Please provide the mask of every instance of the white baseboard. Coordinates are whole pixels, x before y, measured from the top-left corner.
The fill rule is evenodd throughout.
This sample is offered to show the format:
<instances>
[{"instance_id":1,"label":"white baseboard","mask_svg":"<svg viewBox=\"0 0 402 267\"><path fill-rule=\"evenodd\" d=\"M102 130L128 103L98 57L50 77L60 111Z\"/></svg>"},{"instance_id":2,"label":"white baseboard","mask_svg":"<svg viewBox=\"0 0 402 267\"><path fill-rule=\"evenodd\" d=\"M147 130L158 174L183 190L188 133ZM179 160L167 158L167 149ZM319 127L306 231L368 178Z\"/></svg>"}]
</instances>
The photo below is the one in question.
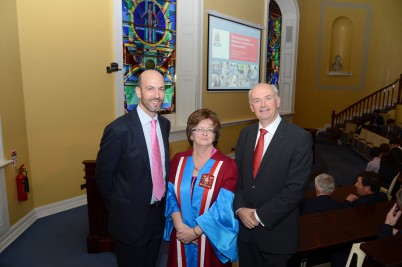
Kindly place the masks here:
<instances>
[{"instance_id":1,"label":"white baseboard","mask_svg":"<svg viewBox=\"0 0 402 267\"><path fill-rule=\"evenodd\" d=\"M46 217L47 216L61 212L87 204L87 196L85 195L81 195L83 196L76 197L44 206L35 209L37 217L38 218Z\"/></svg>"},{"instance_id":2,"label":"white baseboard","mask_svg":"<svg viewBox=\"0 0 402 267\"><path fill-rule=\"evenodd\" d=\"M34 209L21 219L8 230L4 235L0 237L0 254L13 242L33 224L37 219L51 215L87 204L87 195L83 195L77 197L54 203Z\"/></svg>"}]
</instances>

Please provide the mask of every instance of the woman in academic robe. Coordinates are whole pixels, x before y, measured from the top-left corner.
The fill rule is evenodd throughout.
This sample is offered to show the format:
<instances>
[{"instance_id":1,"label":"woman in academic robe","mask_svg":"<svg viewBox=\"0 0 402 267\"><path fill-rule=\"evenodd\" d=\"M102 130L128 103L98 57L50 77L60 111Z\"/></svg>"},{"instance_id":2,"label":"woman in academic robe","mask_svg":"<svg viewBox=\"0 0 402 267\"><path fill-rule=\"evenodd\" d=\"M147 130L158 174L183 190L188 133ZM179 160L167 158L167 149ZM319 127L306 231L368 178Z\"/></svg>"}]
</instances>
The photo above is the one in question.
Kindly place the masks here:
<instances>
[{"instance_id":1,"label":"woman in academic robe","mask_svg":"<svg viewBox=\"0 0 402 267\"><path fill-rule=\"evenodd\" d=\"M237 244L238 222L234 216L234 212L232 207L237 180L237 167L233 159L223 154L215 148L221 132L221 125L216 113L208 109L199 109L190 115L187 122L186 134L189 142L192 146L190 150L177 153L171 161L170 172L166 202L166 222L164 240L169 241L168 266L206 267L231 266L231 262L236 261L238 256L236 242Z\"/></svg>"}]
</instances>

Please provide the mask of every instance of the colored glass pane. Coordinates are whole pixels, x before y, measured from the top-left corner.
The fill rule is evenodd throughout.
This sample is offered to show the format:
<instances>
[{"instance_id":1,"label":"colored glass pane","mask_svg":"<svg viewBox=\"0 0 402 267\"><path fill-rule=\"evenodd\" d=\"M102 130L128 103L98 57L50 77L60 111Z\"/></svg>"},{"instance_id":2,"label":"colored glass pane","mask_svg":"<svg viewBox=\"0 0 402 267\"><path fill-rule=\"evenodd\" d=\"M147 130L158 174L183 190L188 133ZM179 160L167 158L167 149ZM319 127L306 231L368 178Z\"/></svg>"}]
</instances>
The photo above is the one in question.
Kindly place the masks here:
<instances>
[{"instance_id":1,"label":"colored glass pane","mask_svg":"<svg viewBox=\"0 0 402 267\"><path fill-rule=\"evenodd\" d=\"M176 36L176 0L165 1L161 0L122 0L123 50L125 103L124 105L126 113L133 110L139 101L135 93L135 88L138 83L138 77L145 69L154 69L160 72L164 76L165 84L165 98L161 108L163 113L169 113L175 110L175 72L176 68L175 64Z\"/></svg>"}]
</instances>

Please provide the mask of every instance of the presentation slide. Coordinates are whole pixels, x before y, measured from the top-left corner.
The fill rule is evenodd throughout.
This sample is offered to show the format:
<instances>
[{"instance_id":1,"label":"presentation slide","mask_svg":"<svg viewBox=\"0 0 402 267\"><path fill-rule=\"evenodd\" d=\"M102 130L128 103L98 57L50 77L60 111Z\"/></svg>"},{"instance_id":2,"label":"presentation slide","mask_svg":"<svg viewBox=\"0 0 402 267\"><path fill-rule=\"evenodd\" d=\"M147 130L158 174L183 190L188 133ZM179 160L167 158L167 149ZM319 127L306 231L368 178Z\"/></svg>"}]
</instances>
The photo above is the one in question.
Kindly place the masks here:
<instances>
[{"instance_id":1,"label":"presentation slide","mask_svg":"<svg viewBox=\"0 0 402 267\"><path fill-rule=\"evenodd\" d=\"M260 55L261 29L224 18L209 14L208 51L208 91L223 91L248 90L259 82L260 62Z\"/></svg>"}]
</instances>

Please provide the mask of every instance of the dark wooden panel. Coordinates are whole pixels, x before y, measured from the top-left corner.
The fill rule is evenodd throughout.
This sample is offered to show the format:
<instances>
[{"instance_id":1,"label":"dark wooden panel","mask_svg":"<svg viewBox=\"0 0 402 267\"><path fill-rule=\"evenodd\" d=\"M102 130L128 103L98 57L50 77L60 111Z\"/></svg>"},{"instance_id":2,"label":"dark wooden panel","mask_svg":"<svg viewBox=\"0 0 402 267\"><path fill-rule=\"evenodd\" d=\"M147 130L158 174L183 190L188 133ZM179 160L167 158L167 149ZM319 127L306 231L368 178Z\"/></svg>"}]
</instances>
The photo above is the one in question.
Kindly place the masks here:
<instances>
[{"instance_id":1,"label":"dark wooden panel","mask_svg":"<svg viewBox=\"0 0 402 267\"><path fill-rule=\"evenodd\" d=\"M87 195L88 209L89 229L89 233L87 239L87 249L88 253L92 253L107 252L114 251L114 242L108 233L107 210L102 200L96 185L95 182L95 176L96 160L85 160L81 163L83 163L85 167L85 175Z\"/></svg>"}]
</instances>

